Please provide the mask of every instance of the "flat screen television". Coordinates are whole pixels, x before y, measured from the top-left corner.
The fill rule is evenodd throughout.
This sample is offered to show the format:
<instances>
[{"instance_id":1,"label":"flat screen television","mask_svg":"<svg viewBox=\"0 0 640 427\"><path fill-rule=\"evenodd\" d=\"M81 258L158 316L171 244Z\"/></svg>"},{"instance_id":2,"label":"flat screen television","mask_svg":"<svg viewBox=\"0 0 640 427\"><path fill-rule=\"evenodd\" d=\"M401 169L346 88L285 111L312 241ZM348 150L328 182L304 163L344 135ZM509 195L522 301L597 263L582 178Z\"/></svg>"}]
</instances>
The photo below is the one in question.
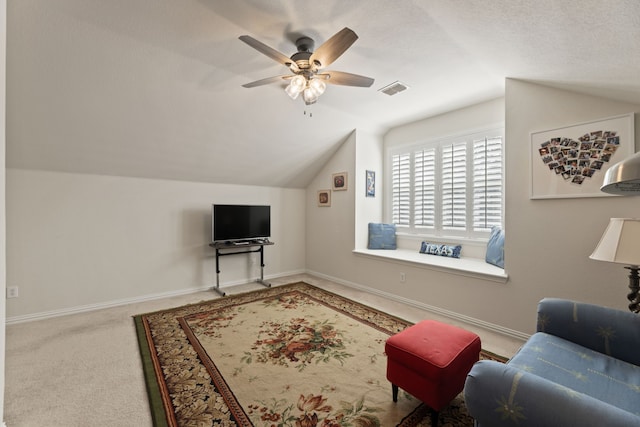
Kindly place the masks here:
<instances>
[{"instance_id":1,"label":"flat screen television","mask_svg":"<svg viewBox=\"0 0 640 427\"><path fill-rule=\"evenodd\" d=\"M244 205L212 204L212 238L213 242L249 240L265 238L270 237L270 206L262 205Z\"/></svg>"}]
</instances>

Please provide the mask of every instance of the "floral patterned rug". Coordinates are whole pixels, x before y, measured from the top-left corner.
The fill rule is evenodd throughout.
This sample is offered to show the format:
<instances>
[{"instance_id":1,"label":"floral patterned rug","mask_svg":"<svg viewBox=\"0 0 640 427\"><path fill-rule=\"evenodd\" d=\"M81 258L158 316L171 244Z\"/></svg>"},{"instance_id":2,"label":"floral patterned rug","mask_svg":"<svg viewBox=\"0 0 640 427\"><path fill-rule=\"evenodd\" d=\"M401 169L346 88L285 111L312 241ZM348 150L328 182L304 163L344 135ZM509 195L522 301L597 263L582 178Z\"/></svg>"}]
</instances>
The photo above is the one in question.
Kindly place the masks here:
<instances>
[{"instance_id":1,"label":"floral patterned rug","mask_svg":"<svg viewBox=\"0 0 640 427\"><path fill-rule=\"evenodd\" d=\"M154 422L154 426L232 426L293 427L400 426L405 427L430 426L429 410L410 395L401 392L397 403L392 402L391 385L386 379L386 360L383 344L389 336L406 328L410 323L337 295L301 282L222 298L163 311L135 316L136 324ZM458 396L440 415L440 427L473 426L473 421L467 414L462 397ZM497 358L487 352L483 358Z\"/></svg>"}]
</instances>

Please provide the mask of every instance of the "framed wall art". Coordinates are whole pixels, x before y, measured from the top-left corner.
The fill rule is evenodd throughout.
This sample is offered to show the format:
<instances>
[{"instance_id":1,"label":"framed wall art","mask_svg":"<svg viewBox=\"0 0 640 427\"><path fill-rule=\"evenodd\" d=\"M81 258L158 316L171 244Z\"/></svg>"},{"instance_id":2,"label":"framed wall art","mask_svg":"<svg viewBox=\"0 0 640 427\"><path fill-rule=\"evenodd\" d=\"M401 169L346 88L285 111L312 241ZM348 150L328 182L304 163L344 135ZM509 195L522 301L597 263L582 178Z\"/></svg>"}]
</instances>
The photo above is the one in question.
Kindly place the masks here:
<instances>
[{"instance_id":1,"label":"framed wall art","mask_svg":"<svg viewBox=\"0 0 640 427\"><path fill-rule=\"evenodd\" d=\"M537 199L592 197L601 197L612 196L600 191L605 173L612 165L635 153L634 128L634 113L627 114L559 128L531 133L531 143L530 162L531 176L530 199Z\"/></svg>"},{"instance_id":2,"label":"framed wall art","mask_svg":"<svg viewBox=\"0 0 640 427\"><path fill-rule=\"evenodd\" d=\"M336 173L332 174L332 190L334 191L338 191L347 190L347 172L339 172L341 173Z\"/></svg>"},{"instance_id":3,"label":"framed wall art","mask_svg":"<svg viewBox=\"0 0 640 427\"><path fill-rule=\"evenodd\" d=\"M328 190L318 190L317 194L317 198L318 206L321 207L330 207L331 205L331 190L327 189Z\"/></svg>"},{"instance_id":4,"label":"framed wall art","mask_svg":"<svg viewBox=\"0 0 640 427\"><path fill-rule=\"evenodd\" d=\"M371 171L367 170L366 173L366 197L375 197L375 171Z\"/></svg>"}]
</instances>

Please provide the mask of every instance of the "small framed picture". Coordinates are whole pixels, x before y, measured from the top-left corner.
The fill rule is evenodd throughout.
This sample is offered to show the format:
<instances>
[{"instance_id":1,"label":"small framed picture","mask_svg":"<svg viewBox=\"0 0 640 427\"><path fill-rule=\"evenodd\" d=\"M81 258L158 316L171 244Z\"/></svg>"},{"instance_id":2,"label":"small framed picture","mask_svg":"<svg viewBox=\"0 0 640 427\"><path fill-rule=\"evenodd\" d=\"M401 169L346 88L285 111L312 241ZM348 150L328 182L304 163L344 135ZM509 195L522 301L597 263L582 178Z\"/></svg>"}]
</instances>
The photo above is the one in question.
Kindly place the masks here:
<instances>
[{"instance_id":1,"label":"small framed picture","mask_svg":"<svg viewBox=\"0 0 640 427\"><path fill-rule=\"evenodd\" d=\"M331 190L327 189L328 190L318 190L318 194L317 199L319 208L320 207L330 207L331 205Z\"/></svg>"},{"instance_id":2,"label":"small framed picture","mask_svg":"<svg viewBox=\"0 0 640 427\"><path fill-rule=\"evenodd\" d=\"M367 170L366 173L366 197L375 197L375 171L371 171Z\"/></svg>"},{"instance_id":3,"label":"small framed picture","mask_svg":"<svg viewBox=\"0 0 640 427\"><path fill-rule=\"evenodd\" d=\"M347 172L339 172L341 173L336 173L332 174L332 190L334 191L338 191L347 190Z\"/></svg>"}]
</instances>

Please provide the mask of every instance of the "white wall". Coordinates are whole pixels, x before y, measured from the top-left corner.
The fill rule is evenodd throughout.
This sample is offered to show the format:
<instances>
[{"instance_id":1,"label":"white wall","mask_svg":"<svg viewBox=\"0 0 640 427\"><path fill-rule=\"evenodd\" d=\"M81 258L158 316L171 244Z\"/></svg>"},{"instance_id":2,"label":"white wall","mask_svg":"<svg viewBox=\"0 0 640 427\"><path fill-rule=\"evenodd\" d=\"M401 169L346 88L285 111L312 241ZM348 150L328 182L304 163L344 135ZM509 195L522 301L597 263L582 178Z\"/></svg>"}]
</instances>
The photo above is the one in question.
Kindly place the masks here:
<instances>
[{"instance_id":1,"label":"white wall","mask_svg":"<svg viewBox=\"0 0 640 427\"><path fill-rule=\"evenodd\" d=\"M5 199L6 195L5 184L5 150L6 142L5 138L6 130L6 57L6 11L7 7L6 0L0 0L0 114L0 172L0 214L0 282L5 286L0 286L0 290L6 288L6 220ZM6 293L2 293L0 297L0 423L4 418L4 388L5 378L4 374L5 368L5 343L6 303L5 299Z\"/></svg>"},{"instance_id":2,"label":"white wall","mask_svg":"<svg viewBox=\"0 0 640 427\"><path fill-rule=\"evenodd\" d=\"M611 217L638 217L640 197L610 197L534 200L529 199L530 178L529 173L530 133L628 113L635 112L635 132L636 148L640 145L640 104L634 105L593 97L516 80L509 79L506 83L507 148L506 153L507 180L506 185L506 225L507 235L505 247L506 266L511 278L503 293L488 295L504 313L494 317L504 323L514 318L521 329L532 329L536 301L543 297L564 297L627 310L628 272L620 265L590 260L588 257L594 249ZM522 318L523 313L530 313L527 324ZM489 308L482 315L491 316Z\"/></svg>"},{"instance_id":3,"label":"white wall","mask_svg":"<svg viewBox=\"0 0 640 427\"><path fill-rule=\"evenodd\" d=\"M357 179L354 179L355 163L356 132L353 132L321 170L307 188L306 207L306 221L308 225L306 232L306 270L319 271L324 274L341 276L345 270L350 270L350 251L354 248L355 222L355 209L354 196ZM317 191L331 189L331 183L332 173L348 172L348 189L344 191L332 191L330 207L319 207L317 203Z\"/></svg>"},{"instance_id":4,"label":"white wall","mask_svg":"<svg viewBox=\"0 0 640 427\"><path fill-rule=\"evenodd\" d=\"M8 318L38 314L211 287L215 284L215 253L208 245L211 239L211 203L269 204L272 208L272 239L276 244L265 248L265 278L305 271L305 190L203 183L9 169L7 173L7 200L8 286L19 286L20 297L6 301ZM221 285L245 282L259 277L259 255L240 255L221 258Z\"/></svg>"},{"instance_id":5,"label":"white wall","mask_svg":"<svg viewBox=\"0 0 640 427\"><path fill-rule=\"evenodd\" d=\"M307 202L307 221L309 225L307 235L307 270L347 283L370 288L375 291L391 294L424 305L429 305L469 316L476 314L474 307L487 291L506 286L499 283L444 273L418 266L370 259L352 253L354 246L343 240L343 233L355 233L358 248L366 247L366 228L369 221L381 221L384 182L384 173L377 173L378 192L375 199L365 200L364 188L357 188L351 197L358 209L357 221L352 223L348 206L336 205L329 208L315 208L315 200L308 195ZM496 100L467 108L446 115L424 120L394 129L383 138L385 143L415 142L421 139L447 135L459 131L459 123L468 123L475 128L504 121L504 100ZM360 146L360 133L356 132L355 141L347 141L328 163L308 189L310 194L328 181L328 176L337 169L370 163L382 170L382 140L365 135ZM405 273L406 283L400 283L400 272ZM370 151L376 147L380 150L378 155L373 155ZM364 213L370 208L373 213L368 216ZM334 212L322 212L326 209Z\"/></svg>"},{"instance_id":6,"label":"white wall","mask_svg":"<svg viewBox=\"0 0 640 427\"><path fill-rule=\"evenodd\" d=\"M494 129L505 126L505 101L503 97L477 104L394 128L385 135L384 140L385 158L388 154L388 151L394 147L418 143L422 143L453 136L463 136L482 131ZM474 242L463 245L462 256L483 259L486 252L486 245L481 242ZM413 236L400 235L397 242L399 248L417 250L422 240ZM387 185L387 190L390 190L391 178L391 169L385 169L382 181ZM391 222L391 205L387 203L383 206L385 222ZM447 240L445 236L437 239L432 238L431 241L448 244L457 244L457 242ZM390 191L384 197L391 198ZM387 164L387 168L391 166Z\"/></svg>"},{"instance_id":7,"label":"white wall","mask_svg":"<svg viewBox=\"0 0 640 427\"><path fill-rule=\"evenodd\" d=\"M355 248L366 248L368 241L368 230L366 226L369 222L382 222L383 214L384 186L382 138L362 131L356 131L355 164L355 183L354 191L355 207L355 221L354 225L360 224L365 224L365 227L359 226L355 226ZM375 172L375 197L366 197L366 171L371 171Z\"/></svg>"},{"instance_id":8,"label":"white wall","mask_svg":"<svg viewBox=\"0 0 640 427\"><path fill-rule=\"evenodd\" d=\"M529 200L529 155L530 133L630 112L640 112L640 107L515 80L507 80L505 101L496 100L403 126L390 131L384 140L389 144L456 133L460 123L481 125L506 119L506 268L510 280L505 284L435 271L418 266L380 261L352 254L353 248L366 244L366 223L382 220L382 138L355 131L328 161L306 190L237 186L17 170L7 170L7 285L20 287L20 298L7 301L7 316L12 317L211 286L216 282L212 252L208 246L210 235L210 203L267 203L273 206L273 239L277 245L266 249L266 277L305 270L469 317L525 333L534 332L536 303L544 296L566 297L626 309L626 272L622 267L587 259L611 216L636 216L640 198L598 198ZM222 284L243 282L260 272L243 257L222 258ZM317 207L317 190L331 188L331 173L348 172L348 190L332 192L332 207ZM365 199L364 174L366 169L377 171L377 197ZM640 141L640 125L636 116L636 139ZM399 282L399 272L405 272L406 283Z\"/></svg>"},{"instance_id":9,"label":"white wall","mask_svg":"<svg viewBox=\"0 0 640 427\"><path fill-rule=\"evenodd\" d=\"M504 125L505 119L505 98L497 98L496 99L463 108L443 114L427 118L391 129L384 137L385 148L401 145L427 141L448 136L463 135L475 130L486 130L487 126Z\"/></svg>"},{"instance_id":10,"label":"white wall","mask_svg":"<svg viewBox=\"0 0 640 427\"><path fill-rule=\"evenodd\" d=\"M326 164L307 188L307 198L306 205L307 215L306 268L310 272L344 280L353 280L358 271L352 251L356 247L367 247L367 223L372 222L380 222L382 218L382 141L381 137L362 131L354 131ZM348 191L333 191L331 207L318 207L317 202L317 190L331 189L331 177L333 173L348 171ZM376 171L376 197L366 197L366 170Z\"/></svg>"},{"instance_id":11,"label":"white wall","mask_svg":"<svg viewBox=\"0 0 640 427\"><path fill-rule=\"evenodd\" d=\"M562 297L626 309L627 273L621 266L589 260L588 256L596 245L610 217L638 217L639 197L529 200L529 148L531 132L555 128L631 112L640 112L640 106L622 103L514 80L507 80L505 99L499 99L395 128L384 137L385 145L416 141L420 138L434 138L459 132L461 122L466 127L481 127L488 123L505 122L506 132L506 210L505 215L506 237L506 269L510 278L506 284L445 273L410 265L375 260L355 255L343 234L353 232L359 243L366 223L358 215L353 223L351 203L362 206L359 192L344 200L341 195L331 208L315 208L313 190L328 185L330 173L358 166L362 155L356 139L348 141L329 162L310 187L308 197L307 268L313 272L345 282L369 288L484 322L524 333L534 333L537 302L544 297ZM640 143L640 118L636 117L636 140ZM399 283L399 272L406 274L406 283Z\"/></svg>"}]
</instances>

